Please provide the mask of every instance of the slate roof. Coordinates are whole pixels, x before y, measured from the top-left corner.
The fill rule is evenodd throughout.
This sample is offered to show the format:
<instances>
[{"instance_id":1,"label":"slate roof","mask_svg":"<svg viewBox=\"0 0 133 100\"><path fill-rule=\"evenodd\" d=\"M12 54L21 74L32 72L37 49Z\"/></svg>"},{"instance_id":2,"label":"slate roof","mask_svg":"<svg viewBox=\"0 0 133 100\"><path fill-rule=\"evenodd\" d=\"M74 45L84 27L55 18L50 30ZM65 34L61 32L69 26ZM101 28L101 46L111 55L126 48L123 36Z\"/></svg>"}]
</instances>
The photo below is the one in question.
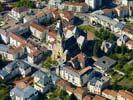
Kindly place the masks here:
<instances>
[{"instance_id":1,"label":"slate roof","mask_svg":"<svg viewBox=\"0 0 133 100\"><path fill-rule=\"evenodd\" d=\"M9 75L9 73L5 70L1 70L0 72L0 76L5 78L5 77Z\"/></svg>"},{"instance_id":2,"label":"slate roof","mask_svg":"<svg viewBox=\"0 0 133 100\"><path fill-rule=\"evenodd\" d=\"M22 89L18 87L13 88L13 89L10 91L16 95L14 96L18 96L23 98L27 98L36 92L38 91L33 88L34 87L29 86L24 89Z\"/></svg>"},{"instance_id":3,"label":"slate roof","mask_svg":"<svg viewBox=\"0 0 133 100\"><path fill-rule=\"evenodd\" d=\"M8 52L9 47L6 45L0 44L0 51L4 52Z\"/></svg>"},{"instance_id":4,"label":"slate roof","mask_svg":"<svg viewBox=\"0 0 133 100\"><path fill-rule=\"evenodd\" d=\"M39 70L40 71L36 71L33 75L35 77L37 77L41 79L43 79L48 75L46 73Z\"/></svg>"},{"instance_id":5,"label":"slate roof","mask_svg":"<svg viewBox=\"0 0 133 100\"><path fill-rule=\"evenodd\" d=\"M99 68L100 66L100 70L101 69L106 71L116 63L116 61L108 57L104 56L100 58L99 57L98 61L95 62L94 65Z\"/></svg>"}]
</instances>

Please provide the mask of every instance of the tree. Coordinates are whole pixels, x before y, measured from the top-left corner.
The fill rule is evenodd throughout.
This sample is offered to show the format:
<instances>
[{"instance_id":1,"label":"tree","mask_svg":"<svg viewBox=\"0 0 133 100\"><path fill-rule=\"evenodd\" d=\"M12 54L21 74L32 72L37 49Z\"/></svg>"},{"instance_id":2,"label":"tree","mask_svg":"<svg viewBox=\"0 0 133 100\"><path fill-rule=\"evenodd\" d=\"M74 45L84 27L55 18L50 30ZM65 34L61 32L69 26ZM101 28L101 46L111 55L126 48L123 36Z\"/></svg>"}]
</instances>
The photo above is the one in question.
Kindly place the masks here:
<instances>
[{"instance_id":1,"label":"tree","mask_svg":"<svg viewBox=\"0 0 133 100\"><path fill-rule=\"evenodd\" d=\"M17 4L13 5L16 7L24 7L35 8L35 2L34 2L30 0L21 0L15 3Z\"/></svg>"},{"instance_id":2,"label":"tree","mask_svg":"<svg viewBox=\"0 0 133 100\"><path fill-rule=\"evenodd\" d=\"M57 61L51 59L53 58L49 57L41 64L46 68L49 69L53 66L51 65L57 65L58 64Z\"/></svg>"},{"instance_id":3,"label":"tree","mask_svg":"<svg viewBox=\"0 0 133 100\"><path fill-rule=\"evenodd\" d=\"M0 11L1 13L4 9L1 3L0 4Z\"/></svg>"}]
</instances>

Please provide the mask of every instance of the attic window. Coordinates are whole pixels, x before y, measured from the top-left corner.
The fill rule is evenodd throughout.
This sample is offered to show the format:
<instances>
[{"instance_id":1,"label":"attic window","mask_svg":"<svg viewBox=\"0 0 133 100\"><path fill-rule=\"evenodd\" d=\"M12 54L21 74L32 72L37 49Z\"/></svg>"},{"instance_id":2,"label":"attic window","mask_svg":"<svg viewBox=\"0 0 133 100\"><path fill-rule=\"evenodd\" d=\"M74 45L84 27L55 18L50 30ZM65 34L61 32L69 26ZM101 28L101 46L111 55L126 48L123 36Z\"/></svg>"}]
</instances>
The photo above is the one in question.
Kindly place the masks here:
<instances>
[{"instance_id":1,"label":"attic window","mask_svg":"<svg viewBox=\"0 0 133 100\"><path fill-rule=\"evenodd\" d=\"M106 61L103 61L103 64L106 64Z\"/></svg>"}]
</instances>

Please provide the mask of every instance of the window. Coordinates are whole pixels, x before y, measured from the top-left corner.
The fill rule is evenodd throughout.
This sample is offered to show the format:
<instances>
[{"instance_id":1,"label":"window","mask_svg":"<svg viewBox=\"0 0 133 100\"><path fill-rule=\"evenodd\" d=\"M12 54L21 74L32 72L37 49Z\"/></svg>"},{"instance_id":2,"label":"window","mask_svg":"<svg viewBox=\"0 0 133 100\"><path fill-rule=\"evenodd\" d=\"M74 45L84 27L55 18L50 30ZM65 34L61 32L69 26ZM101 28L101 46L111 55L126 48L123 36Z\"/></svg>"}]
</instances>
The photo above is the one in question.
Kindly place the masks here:
<instances>
[{"instance_id":1,"label":"window","mask_svg":"<svg viewBox=\"0 0 133 100\"><path fill-rule=\"evenodd\" d=\"M72 11L76 11L76 7L72 7Z\"/></svg>"}]
</instances>

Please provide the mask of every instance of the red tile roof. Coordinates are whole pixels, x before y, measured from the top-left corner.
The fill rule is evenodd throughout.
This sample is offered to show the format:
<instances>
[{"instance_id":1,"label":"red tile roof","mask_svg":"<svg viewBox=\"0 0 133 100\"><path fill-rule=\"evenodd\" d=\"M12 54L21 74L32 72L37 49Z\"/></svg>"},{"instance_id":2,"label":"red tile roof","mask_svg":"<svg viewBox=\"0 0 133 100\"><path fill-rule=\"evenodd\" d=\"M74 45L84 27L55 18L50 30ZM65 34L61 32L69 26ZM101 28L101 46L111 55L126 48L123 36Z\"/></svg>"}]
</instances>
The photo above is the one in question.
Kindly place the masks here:
<instances>
[{"instance_id":1,"label":"red tile roof","mask_svg":"<svg viewBox=\"0 0 133 100\"><path fill-rule=\"evenodd\" d=\"M85 100L91 100L91 97L88 95L87 95L82 99Z\"/></svg>"},{"instance_id":2,"label":"red tile roof","mask_svg":"<svg viewBox=\"0 0 133 100\"><path fill-rule=\"evenodd\" d=\"M8 37L10 37L19 42L22 44L25 44L26 42L26 40L25 40L21 37L15 34L16 33L12 33L8 35L10 36Z\"/></svg>"},{"instance_id":3,"label":"red tile roof","mask_svg":"<svg viewBox=\"0 0 133 100\"><path fill-rule=\"evenodd\" d=\"M128 100L133 100L133 93L129 92L125 90L119 90L118 95L120 95Z\"/></svg>"},{"instance_id":4,"label":"red tile roof","mask_svg":"<svg viewBox=\"0 0 133 100\"><path fill-rule=\"evenodd\" d=\"M126 43L126 44L131 45L133 46L133 40L128 40Z\"/></svg>"},{"instance_id":5,"label":"red tile roof","mask_svg":"<svg viewBox=\"0 0 133 100\"><path fill-rule=\"evenodd\" d=\"M36 29L41 32L45 32L43 31L47 28L45 27L44 27L34 22L31 24L31 28L32 27Z\"/></svg>"},{"instance_id":6,"label":"red tile roof","mask_svg":"<svg viewBox=\"0 0 133 100\"><path fill-rule=\"evenodd\" d=\"M106 89L101 92L107 95L110 95L114 97L117 97L117 92L113 90L110 90Z\"/></svg>"},{"instance_id":7,"label":"red tile roof","mask_svg":"<svg viewBox=\"0 0 133 100\"><path fill-rule=\"evenodd\" d=\"M94 100L105 100L107 99L101 96L96 95L93 99Z\"/></svg>"}]
</instances>

